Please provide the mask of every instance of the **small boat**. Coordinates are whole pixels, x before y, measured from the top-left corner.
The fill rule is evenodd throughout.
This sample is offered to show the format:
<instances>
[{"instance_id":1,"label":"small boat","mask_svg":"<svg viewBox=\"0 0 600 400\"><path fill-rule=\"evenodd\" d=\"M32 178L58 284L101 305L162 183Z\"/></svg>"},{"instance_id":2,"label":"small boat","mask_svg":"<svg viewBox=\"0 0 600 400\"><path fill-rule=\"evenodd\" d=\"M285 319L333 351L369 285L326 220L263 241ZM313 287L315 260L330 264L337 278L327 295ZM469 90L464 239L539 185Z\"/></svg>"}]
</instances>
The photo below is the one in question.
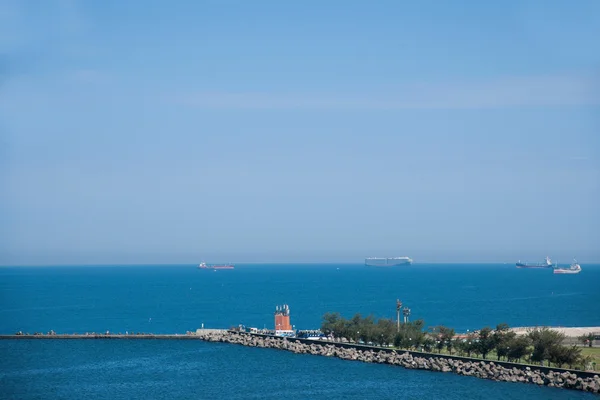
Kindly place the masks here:
<instances>
[{"instance_id":1,"label":"small boat","mask_svg":"<svg viewBox=\"0 0 600 400\"><path fill-rule=\"evenodd\" d=\"M572 264L567 268L557 267L555 267L553 273L556 274L577 274L581 272L581 268L579 264L578 264L575 259Z\"/></svg>"}]
</instances>

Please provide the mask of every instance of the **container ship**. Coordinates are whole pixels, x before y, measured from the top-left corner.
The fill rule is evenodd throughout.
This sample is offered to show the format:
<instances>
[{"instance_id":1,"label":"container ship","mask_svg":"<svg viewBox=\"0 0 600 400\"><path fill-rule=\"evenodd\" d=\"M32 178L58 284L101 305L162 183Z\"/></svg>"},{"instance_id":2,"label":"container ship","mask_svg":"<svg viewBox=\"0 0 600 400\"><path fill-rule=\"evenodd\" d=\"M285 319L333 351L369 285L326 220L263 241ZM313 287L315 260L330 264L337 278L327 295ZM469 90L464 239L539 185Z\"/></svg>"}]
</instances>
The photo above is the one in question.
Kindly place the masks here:
<instances>
[{"instance_id":1,"label":"container ship","mask_svg":"<svg viewBox=\"0 0 600 400\"><path fill-rule=\"evenodd\" d=\"M578 264L575 259L572 264L567 268L557 267L555 267L553 273L556 274L577 274L581 272L581 268L579 264Z\"/></svg>"},{"instance_id":2,"label":"container ship","mask_svg":"<svg viewBox=\"0 0 600 400\"><path fill-rule=\"evenodd\" d=\"M365 259L365 266L371 266L384 267L401 265L408 264L412 264L413 260L411 258L403 256L405 257L396 257L386 258L370 257Z\"/></svg>"},{"instance_id":3,"label":"container ship","mask_svg":"<svg viewBox=\"0 0 600 400\"><path fill-rule=\"evenodd\" d=\"M199 270L200 269L210 269L214 270L229 269L234 269L234 265L232 264L207 264L203 262L198 265Z\"/></svg>"},{"instance_id":4,"label":"container ship","mask_svg":"<svg viewBox=\"0 0 600 400\"><path fill-rule=\"evenodd\" d=\"M519 268L550 268L552 267L552 263L549 257L546 257L544 262L538 263L521 263L520 261L516 263L516 267Z\"/></svg>"}]
</instances>

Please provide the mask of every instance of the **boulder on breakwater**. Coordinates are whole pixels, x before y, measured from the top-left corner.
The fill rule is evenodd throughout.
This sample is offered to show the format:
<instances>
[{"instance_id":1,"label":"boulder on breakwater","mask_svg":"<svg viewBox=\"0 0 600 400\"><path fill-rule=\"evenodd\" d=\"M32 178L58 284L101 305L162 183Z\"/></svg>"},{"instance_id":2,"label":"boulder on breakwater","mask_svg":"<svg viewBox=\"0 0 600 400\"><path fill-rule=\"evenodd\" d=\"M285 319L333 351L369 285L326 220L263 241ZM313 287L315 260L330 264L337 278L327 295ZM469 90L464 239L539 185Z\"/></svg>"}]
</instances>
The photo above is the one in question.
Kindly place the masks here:
<instances>
[{"instance_id":1,"label":"boulder on breakwater","mask_svg":"<svg viewBox=\"0 0 600 400\"><path fill-rule=\"evenodd\" d=\"M600 393L600 377L596 375L583 378L572 372L545 372L525 366L521 368L508 368L490 361L466 361L444 357L428 356L415 356L408 352L394 352L379 350L375 348L361 348L345 345L341 346L337 343L323 342L308 343L297 340L270 336L263 336L226 331L220 332L197 332L196 335L203 340L213 342L222 342L254 347L272 348L290 351L295 353L337 357L341 359L401 366L405 368L428 370L442 372L450 372L462 375L507 382L519 382L591 392L596 394Z\"/></svg>"}]
</instances>

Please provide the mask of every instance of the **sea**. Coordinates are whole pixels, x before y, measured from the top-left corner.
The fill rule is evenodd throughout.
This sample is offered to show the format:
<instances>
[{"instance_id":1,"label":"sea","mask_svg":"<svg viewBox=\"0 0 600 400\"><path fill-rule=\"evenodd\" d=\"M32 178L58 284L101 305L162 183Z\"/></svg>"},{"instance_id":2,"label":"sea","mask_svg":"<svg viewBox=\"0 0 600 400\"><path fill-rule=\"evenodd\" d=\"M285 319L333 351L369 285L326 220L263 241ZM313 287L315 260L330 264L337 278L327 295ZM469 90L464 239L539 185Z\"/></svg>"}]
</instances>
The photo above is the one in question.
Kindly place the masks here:
<instances>
[{"instance_id":1,"label":"sea","mask_svg":"<svg viewBox=\"0 0 600 400\"><path fill-rule=\"evenodd\" d=\"M385 268L367 267L361 264L257 264L237 264L234 270L201 270L195 265L147 265L0 267L0 334L25 332L89 333L184 333L201 328L227 328L240 325L272 329L275 306L288 304L295 329L318 329L325 312L339 312L348 319L357 313L395 319L396 299L411 309L410 320L423 319L427 327L446 325L462 333L505 322L512 326L600 326L600 265L583 265L580 275L555 275L547 269L516 269L513 264L417 264ZM158 340L0 340L0 399L282 399L490 399L553 399L598 398L587 393L523 384L497 382L449 374L410 370L395 366L371 364L280 351L198 341Z\"/></svg>"}]
</instances>

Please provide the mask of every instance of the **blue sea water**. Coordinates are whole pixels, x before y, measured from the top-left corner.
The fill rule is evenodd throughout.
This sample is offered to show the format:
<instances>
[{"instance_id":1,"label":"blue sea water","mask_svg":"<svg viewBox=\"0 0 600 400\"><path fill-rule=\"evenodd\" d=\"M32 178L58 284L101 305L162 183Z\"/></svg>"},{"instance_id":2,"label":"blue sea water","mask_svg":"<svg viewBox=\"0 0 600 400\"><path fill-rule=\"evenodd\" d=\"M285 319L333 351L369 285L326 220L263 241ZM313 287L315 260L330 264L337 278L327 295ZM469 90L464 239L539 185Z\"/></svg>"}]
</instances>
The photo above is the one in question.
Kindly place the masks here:
<instances>
[{"instance_id":1,"label":"blue sea water","mask_svg":"<svg viewBox=\"0 0 600 400\"><path fill-rule=\"evenodd\" d=\"M600 326L599 303L600 265L584 265L579 275L553 275L550 270L518 270L513 265L469 264L416 264L412 266L383 269L348 264L272 265L247 264L230 271L206 271L190 266L0 267L0 333L47 331L66 332L126 332L184 333L202 326L224 328L239 324L272 328L274 305L286 303L290 305L292 324L301 329L318 327L323 313L336 310L349 317L358 312L383 317L394 317L396 297L412 310L412 319L423 318L427 326L446 325L463 332L502 322L515 326L549 325L558 326ZM478 398L545 399L586 398L588 394L529 385L501 383L446 374L407 370L391 366L367 364L277 351L194 341L33 341L3 340L0 344L0 388L4 398L27 398L78 399L83 397L102 398L284 398L291 399L322 398L358 399L411 398L474 399Z\"/></svg>"}]
</instances>

